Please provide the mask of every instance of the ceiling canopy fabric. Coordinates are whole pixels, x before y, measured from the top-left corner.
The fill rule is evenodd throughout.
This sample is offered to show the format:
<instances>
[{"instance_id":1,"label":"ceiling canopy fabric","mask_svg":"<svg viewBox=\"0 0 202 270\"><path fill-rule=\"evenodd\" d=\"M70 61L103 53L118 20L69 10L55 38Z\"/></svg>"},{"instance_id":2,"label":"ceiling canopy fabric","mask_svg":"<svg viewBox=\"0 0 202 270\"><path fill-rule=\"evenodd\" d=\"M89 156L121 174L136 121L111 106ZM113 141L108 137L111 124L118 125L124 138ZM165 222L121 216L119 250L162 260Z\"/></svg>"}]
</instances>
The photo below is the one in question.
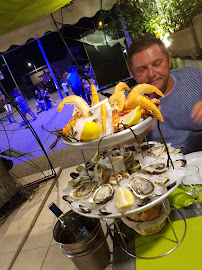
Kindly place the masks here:
<instances>
[{"instance_id":1,"label":"ceiling canopy fabric","mask_svg":"<svg viewBox=\"0 0 202 270\"><path fill-rule=\"evenodd\" d=\"M66 4L67 4L73 0L35 0L31 1L23 0L3 0L0 4L0 35L5 34L11 31L15 30L33 22L40 18L41 18L57 10Z\"/></svg>"},{"instance_id":2,"label":"ceiling canopy fabric","mask_svg":"<svg viewBox=\"0 0 202 270\"><path fill-rule=\"evenodd\" d=\"M49 31L57 31L56 27L51 17L51 12L59 28L61 28L62 24L73 24L77 23L80 18L85 17L93 17L100 9L106 10L110 10L117 1L118 0L75 0L67 7L63 7L65 5L71 2L73 0L35 0L31 1L23 0L6 0L0 2L0 52L4 52L9 49L10 46L15 45L23 45L28 39L33 38L39 38ZM60 9L62 7L64 8Z\"/></svg>"}]
</instances>

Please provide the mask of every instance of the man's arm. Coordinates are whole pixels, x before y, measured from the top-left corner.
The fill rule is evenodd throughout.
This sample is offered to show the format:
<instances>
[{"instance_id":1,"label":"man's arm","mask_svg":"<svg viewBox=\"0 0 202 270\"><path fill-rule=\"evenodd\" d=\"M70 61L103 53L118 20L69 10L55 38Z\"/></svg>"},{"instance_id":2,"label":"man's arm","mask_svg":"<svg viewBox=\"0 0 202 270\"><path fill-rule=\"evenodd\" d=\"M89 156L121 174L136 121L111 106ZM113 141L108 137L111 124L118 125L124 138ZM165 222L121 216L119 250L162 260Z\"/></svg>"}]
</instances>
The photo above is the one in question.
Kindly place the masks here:
<instances>
[{"instance_id":1,"label":"man's arm","mask_svg":"<svg viewBox=\"0 0 202 270\"><path fill-rule=\"evenodd\" d=\"M194 106L191 113L191 118L192 118L194 122L201 124L202 124L202 100L201 100L197 102Z\"/></svg>"}]
</instances>

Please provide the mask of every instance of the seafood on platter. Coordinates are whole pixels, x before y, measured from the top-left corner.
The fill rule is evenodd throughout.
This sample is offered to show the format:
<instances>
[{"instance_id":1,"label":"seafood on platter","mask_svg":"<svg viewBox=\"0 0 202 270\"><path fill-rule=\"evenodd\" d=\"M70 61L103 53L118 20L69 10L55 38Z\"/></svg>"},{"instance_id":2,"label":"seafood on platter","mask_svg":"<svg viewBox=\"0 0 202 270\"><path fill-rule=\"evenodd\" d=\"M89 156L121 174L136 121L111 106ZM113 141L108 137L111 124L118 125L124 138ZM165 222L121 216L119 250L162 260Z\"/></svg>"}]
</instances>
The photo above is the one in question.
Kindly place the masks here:
<instances>
[{"instance_id":1,"label":"seafood on platter","mask_svg":"<svg viewBox=\"0 0 202 270\"><path fill-rule=\"evenodd\" d=\"M96 154L96 163L93 159L87 163L89 169L87 173L84 166L78 166L75 172L71 172L67 188L64 190L65 194L64 198L70 205L73 210L79 213L88 215L90 217L96 217L101 218L102 216L113 217L127 216L133 213L139 213L157 204L172 192L180 183L185 174L186 168L185 169L186 161L181 151L178 151L169 144L167 145L169 153L174 153L172 156L173 168L170 163L167 168L167 151L162 147L160 156L152 154L152 148L154 152L162 146L159 142L149 142L147 143L134 143L123 148L110 150L111 161L105 150L99 154L99 159ZM110 162L116 164L117 158L123 160L125 164L125 171L120 165L120 171L116 169L116 174L108 165ZM140 148L143 150L140 152Z\"/></svg>"},{"instance_id":2,"label":"seafood on platter","mask_svg":"<svg viewBox=\"0 0 202 270\"><path fill-rule=\"evenodd\" d=\"M147 84L140 84L134 87L131 91L127 84L122 81L115 86L114 94L111 95L109 99L101 101L98 94L97 89L93 84L91 85L92 103L90 107L85 100L79 96L73 95L64 98L58 106L58 111L61 112L65 104L74 104L77 109L73 113L72 117L62 130L62 133L71 141L88 141L101 138L101 137L115 133L144 121L148 117L153 115L163 122L163 117L157 107L160 102L159 98L150 100L148 96L143 96L153 93L155 93L160 96L164 95L157 87ZM127 97L127 99L123 90L130 91ZM88 123L88 127L84 126L87 121ZM91 136L93 132L94 136Z\"/></svg>"}]
</instances>

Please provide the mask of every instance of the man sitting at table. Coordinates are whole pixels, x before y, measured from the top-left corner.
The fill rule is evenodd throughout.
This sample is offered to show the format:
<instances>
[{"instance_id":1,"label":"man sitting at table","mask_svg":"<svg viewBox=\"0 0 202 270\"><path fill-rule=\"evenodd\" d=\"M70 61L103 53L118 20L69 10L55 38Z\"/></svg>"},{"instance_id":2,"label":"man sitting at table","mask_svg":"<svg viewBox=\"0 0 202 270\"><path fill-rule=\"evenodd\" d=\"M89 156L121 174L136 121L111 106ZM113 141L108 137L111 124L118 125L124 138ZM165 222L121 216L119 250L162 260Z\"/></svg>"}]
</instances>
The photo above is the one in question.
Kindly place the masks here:
<instances>
[{"instance_id":1,"label":"man sitting at table","mask_svg":"<svg viewBox=\"0 0 202 270\"><path fill-rule=\"evenodd\" d=\"M132 75L139 84L144 83L150 84L155 86L163 92L165 96L161 98L160 109L164 119L164 122L160 124L163 135L167 143L172 143L173 147L178 148L183 147L183 154L202 150L202 74L197 68L185 68L173 70L170 71L171 63L171 55L161 40L150 34L146 34L133 41L128 50L128 54L127 58L130 71ZM156 120L148 134L148 139L156 141L160 141L160 137L157 127Z\"/></svg>"}]
</instances>

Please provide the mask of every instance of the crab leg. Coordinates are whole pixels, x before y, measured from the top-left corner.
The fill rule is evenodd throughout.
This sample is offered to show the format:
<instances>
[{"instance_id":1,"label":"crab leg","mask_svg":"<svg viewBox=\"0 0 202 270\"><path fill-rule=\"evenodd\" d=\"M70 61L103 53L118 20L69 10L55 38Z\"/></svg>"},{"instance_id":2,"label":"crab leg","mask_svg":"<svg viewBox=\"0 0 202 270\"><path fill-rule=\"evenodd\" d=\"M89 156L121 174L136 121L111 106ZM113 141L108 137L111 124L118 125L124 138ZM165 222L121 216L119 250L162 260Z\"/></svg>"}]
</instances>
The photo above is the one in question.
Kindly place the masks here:
<instances>
[{"instance_id":1,"label":"crab leg","mask_svg":"<svg viewBox=\"0 0 202 270\"><path fill-rule=\"evenodd\" d=\"M98 93L97 92L96 86L93 84L91 84L91 88L92 98L92 105L95 105L100 102Z\"/></svg>"},{"instance_id":2,"label":"crab leg","mask_svg":"<svg viewBox=\"0 0 202 270\"><path fill-rule=\"evenodd\" d=\"M125 90L130 91L130 89L127 84L123 82L119 82L115 87L114 93L121 91L123 90L121 89L127 89Z\"/></svg>"},{"instance_id":3,"label":"crab leg","mask_svg":"<svg viewBox=\"0 0 202 270\"><path fill-rule=\"evenodd\" d=\"M102 104L100 110L101 114L102 126L102 134L106 134L106 121L107 113L107 109L105 104Z\"/></svg>"},{"instance_id":4,"label":"crab leg","mask_svg":"<svg viewBox=\"0 0 202 270\"><path fill-rule=\"evenodd\" d=\"M153 111L154 115L162 122L163 122L163 117L158 109L155 104L154 104L147 98L143 96L139 95L134 95L130 100L126 100L124 110L128 110L133 109L137 106L139 105L145 109Z\"/></svg>"},{"instance_id":5,"label":"crab leg","mask_svg":"<svg viewBox=\"0 0 202 270\"><path fill-rule=\"evenodd\" d=\"M154 92L155 93L159 95L160 96L164 96L164 94L156 87L152 85L148 84L139 84L133 88L129 94L127 98L128 99L129 99L133 96L135 95L139 95L150 94Z\"/></svg>"},{"instance_id":6,"label":"crab leg","mask_svg":"<svg viewBox=\"0 0 202 270\"><path fill-rule=\"evenodd\" d=\"M79 110L83 113L84 117L86 117L90 116L90 112L89 108L90 109L88 105L84 99L79 96L75 95L70 95L72 96L65 97L58 106L58 108L57 108L59 112L61 112L65 104L73 104L78 107Z\"/></svg>"},{"instance_id":7,"label":"crab leg","mask_svg":"<svg viewBox=\"0 0 202 270\"><path fill-rule=\"evenodd\" d=\"M109 102L112 107L117 105L118 107L118 111L122 111L124 107L125 101L125 96L124 92L120 91L117 92L110 96L109 101Z\"/></svg>"}]
</instances>

